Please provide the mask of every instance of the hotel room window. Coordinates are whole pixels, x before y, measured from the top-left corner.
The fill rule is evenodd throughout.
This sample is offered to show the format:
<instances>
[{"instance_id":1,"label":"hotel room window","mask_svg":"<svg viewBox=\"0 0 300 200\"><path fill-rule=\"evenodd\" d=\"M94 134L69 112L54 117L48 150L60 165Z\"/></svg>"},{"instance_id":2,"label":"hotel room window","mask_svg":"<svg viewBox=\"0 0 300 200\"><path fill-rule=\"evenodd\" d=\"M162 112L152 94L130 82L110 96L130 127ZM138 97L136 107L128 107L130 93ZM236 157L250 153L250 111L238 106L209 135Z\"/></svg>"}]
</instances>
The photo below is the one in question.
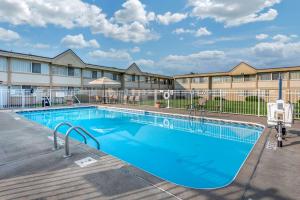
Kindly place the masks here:
<instances>
[{"instance_id":1,"label":"hotel room window","mask_svg":"<svg viewBox=\"0 0 300 200\"><path fill-rule=\"evenodd\" d=\"M41 63L32 63L32 73L41 74Z\"/></svg>"},{"instance_id":2,"label":"hotel room window","mask_svg":"<svg viewBox=\"0 0 300 200\"><path fill-rule=\"evenodd\" d=\"M135 75L131 75L131 82L135 82L136 80L136 76Z\"/></svg>"},{"instance_id":3,"label":"hotel room window","mask_svg":"<svg viewBox=\"0 0 300 200\"><path fill-rule=\"evenodd\" d=\"M231 77L233 78L233 82L244 82L244 76L240 75L239 76L235 76Z\"/></svg>"},{"instance_id":4,"label":"hotel room window","mask_svg":"<svg viewBox=\"0 0 300 200\"><path fill-rule=\"evenodd\" d=\"M293 80L300 80L300 71L294 71L290 72L290 78Z\"/></svg>"},{"instance_id":5,"label":"hotel room window","mask_svg":"<svg viewBox=\"0 0 300 200\"><path fill-rule=\"evenodd\" d=\"M201 78L192 78L192 83L199 83L200 82L199 79Z\"/></svg>"},{"instance_id":6,"label":"hotel room window","mask_svg":"<svg viewBox=\"0 0 300 200\"><path fill-rule=\"evenodd\" d=\"M32 72L31 66L31 62L26 60L12 59L12 72L30 73Z\"/></svg>"},{"instance_id":7,"label":"hotel room window","mask_svg":"<svg viewBox=\"0 0 300 200\"><path fill-rule=\"evenodd\" d=\"M114 80L118 81L119 79L118 80L118 75L117 74L113 74L113 80Z\"/></svg>"},{"instance_id":8,"label":"hotel room window","mask_svg":"<svg viewBox=\"0 0 300 200\"><path fill-rule=\"evenodd\" d=\"M200 77L199 79L199 83L207 83L208 81L208 77Z\"/></svg>"},{"instance_id":9,"label":"hotel room window","mask_svg":"<svg viewBox=\"0 0 300 200\"><path fill-rule=\"evenodd\" d=\"M245 74L244 79L245 82L256 81L256 75L246 75Z\"/></svg>"},{"instance_id":10,"label":"hotel room window","mask_svg":"<svg viewBox=\"0 0 300 200\"><path fill-rule=\"evenodd\" d=\"M145 81L146 83L146 77L144 76L140 76L140 82L144 83Z\"/></svg>"},{"instance_id":11,"label":"hotel room window","mask_svg":"<svg viewBox=\"0 0 300 200\"><path fill-rule=\"evenodd\" d=\"M7 59L3 57L0 57L0 71L7 71Z\"/></svg>"},{"instance_id":12,"label":"hotel room window","mask_svg":"<svg viewBox=\"0 0 300 200\"><path fill-rule=\"evenodd\" d=\"M92 71L92 79L97 79L97 71Z\"/></svg>"},{"instance_id":13,"label":"hotel room window","mask_svg":"<svg viewBox=\"0 0 300 200\"><path fill-rule=\"evenodd\" d=\"M68 76L75 76L75 69L72 67L68 67Z\"/></svg>"},{"instance_id":14,"label":"hotel room window","mask_svg":"<svg viewBox=\"0 0 300 200\"><path fill-rule=\"evenodd\" d=\"M259 74L259 80L265 81L266 80L272 80L272 76L271 75L273 74L269 73L261 73L263 74Z\"/></svg>"},{"instance_id":15,"label":"hotel room window","mask_svg":"<svg viewBox=\"0 0 300 200\"><path fill-rule=\"evenodd\" d=\"M272 80L279 80L279 75L281 75L281 76L284 81L287 77L287 73L279 72L273 72L272 75Z\"/></svg>"},{"instance_id":16,"label":"hotel room window","mask_svg":"<svg viewBox=\"0 0 300 200\"><path fill-rule=\"evenodd\" d=\"M83 70L83 77L86 78L90 78L88 79L92 78L92 72L89 70Z\"/></svg>"}]
</instances>

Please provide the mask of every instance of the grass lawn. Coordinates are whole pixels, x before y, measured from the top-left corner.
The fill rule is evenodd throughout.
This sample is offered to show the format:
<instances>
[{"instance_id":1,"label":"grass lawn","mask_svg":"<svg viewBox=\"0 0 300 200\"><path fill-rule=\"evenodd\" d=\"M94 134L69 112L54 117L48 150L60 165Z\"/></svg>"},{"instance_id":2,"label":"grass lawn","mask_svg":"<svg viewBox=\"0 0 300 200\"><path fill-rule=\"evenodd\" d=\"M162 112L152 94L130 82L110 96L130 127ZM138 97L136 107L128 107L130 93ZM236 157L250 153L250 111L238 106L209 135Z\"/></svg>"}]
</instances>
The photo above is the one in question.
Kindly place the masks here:
<instances>
[{"instance_id":1,"label":"grass lawn","mask_svg":"<svg viewBox=\"0 0 300 200\"><path fill-rule=\"evenodd\" d=\"M217 100L208 100L205 106L205 109L209 111L222 112L235 113L244 114L257 115L258 113L258 102L252 101L237 101L221 100L223 101ZM171 108L176 108L187 109L187 107L191 105L191 101L188 99L175 99L177 100L170 99L170 100L169 104ZM266 115L267 113L267 103L265 102L260 102L260 115ZM147 100L145 101L141 101L141 105L148 105L153 106L155 101L151 100ZM159 100L161 103L163 107L167 107L167 100Z\"/></svg>"}]
</instances>

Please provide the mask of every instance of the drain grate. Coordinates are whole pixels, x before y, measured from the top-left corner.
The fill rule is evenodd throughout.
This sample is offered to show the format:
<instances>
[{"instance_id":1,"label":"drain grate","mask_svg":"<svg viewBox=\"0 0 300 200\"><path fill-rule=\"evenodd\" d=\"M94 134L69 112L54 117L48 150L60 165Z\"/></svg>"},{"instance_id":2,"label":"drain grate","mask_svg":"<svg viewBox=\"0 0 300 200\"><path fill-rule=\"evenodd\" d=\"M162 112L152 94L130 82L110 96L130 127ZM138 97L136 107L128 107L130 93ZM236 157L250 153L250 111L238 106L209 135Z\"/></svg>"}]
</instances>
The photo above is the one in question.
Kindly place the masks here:
<instances>
[{"instance_id":1,"label":"drain grate","mask_svg":"<svg viewBox=\"0 0 300 200\"><path fill-rule=\"evenodd\" d=\"M274 152L277 148L277 142L272 142L268 140L266 145L266 149L274 150Z\"/></svg>"},{"instance_id":2,"label":"drain grate","mask_svg":"<svg viewBox=\"0 0 300 200\"><path fill-rule=\"evenodd\" d=\"M84 158L80 160L75 161L75 165L76 164L81 167L85 167L92 164L97 162L97 160L93 158L89 157L85 157L87 158Z\"/></svg>"}]
</instances>

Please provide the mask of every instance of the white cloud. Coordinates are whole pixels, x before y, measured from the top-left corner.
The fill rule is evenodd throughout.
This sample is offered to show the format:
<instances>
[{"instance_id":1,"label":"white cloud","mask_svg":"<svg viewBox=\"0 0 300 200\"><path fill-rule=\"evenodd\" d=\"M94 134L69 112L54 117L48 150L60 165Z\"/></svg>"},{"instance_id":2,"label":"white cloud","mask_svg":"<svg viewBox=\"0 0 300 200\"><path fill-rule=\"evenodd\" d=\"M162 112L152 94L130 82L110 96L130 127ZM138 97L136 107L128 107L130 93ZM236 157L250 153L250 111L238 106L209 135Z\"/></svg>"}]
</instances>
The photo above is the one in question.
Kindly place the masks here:
<instances>
[{"instance_id":1,"label":"white cloud","mask_svg":"<svg viewBox=\"0 0 300 200\"><path fill-rule=\"evenodd\" d=\"M49 49L50 47L50 45L42 43L30 44L32 43L24 43L26 44L21 43L23 47L24 46L29 48L40 49Z\"/></svg>"},{"instance_id":2,"label":"white cloud","mask_svg":"<svg viewBox=\"0 0 300 200\"><path fill-rule=\"evenodd\" d=\"M285 35L280 34L276 34L278 35L275 35L272 39L279 42L284 42L282 43L290 41L292 39L290 37Z\"/></svg>"},{"instance_id":3,"label":"white cloud","mask_svg":"<svg viewBox=\"0 0 300 200\"><path fill-rule=\"evenodd\" d=\"M257 40L263 40L268 38L270 36L267 34L259 34L255 36Z\"/></svg>"},{"instance_id":4,"label":"white cloud","mask_svg":"<svg viewBox=\"0 0 300 200\"><path fill-rule=\"evenodd\" d=\"M87 41L82 34L77 34L79 35L66 35L63 39L62 37L61 43L69 48L73 48L77 49L84 48L90 48L88 47L95 48L99 48L100 46L96 40L95 39L89 40Z\"/></svg>"},{"instance_id":5,"label":"white cloud","mask_svg":"<svg viewBox=\"0 0 300 200\"><path fill-rule=\"evenodd\" d=\"M144 5L138 0L127 0L126 2L122 4L123 9L119 10L114 13L114 20L120 23L126 24L134 22L139 22L143 24L145 24L155 19L155 14L152 12L147 12L145 9L145 5Z\"/></svg>"},{"instance_id":6,"label":"white cloud","mask_svg":"<svg viewBox=\"0 0 300 200\"><path fill-rule=\"evenodd\" d=\"M206 27L202 27L198 29L195 34L197 37L206 36L213 34L209 31L208 31Z\"/></svg>"},{"instance_id":7,"label":"white cloud","mask_svg":"<svg viewBox=\"0 0 300 200\"><path fill-rule=\"evenodd\" d=\"M166 12L164 15L157 15L157 19L161 24L168 25L170 24L179 22L185 19L186 17L187 19L187 14L177 13Z\"/></svg>"},{"instance_id":8,"label":"white cloud","mask_svg":"<svg viewBox=\"0 0 300 200\"><path fill-rule=\"evenodd\" d=\"M276 18L278 14L277 10L270 8L274 5L280 3L281 0L254 0L250 1L230 0L231 1L223 0L189 0L188 5L192 7L192 14L190 15L200 18L200 19L211 18L218 22L224 23L226 27L234 26L238 26L242 24L246 24L251 22L264 21L270 21Z\"/></svg>"},{"instance_id":9,"label":"white cloud","mask_svg":"<svg viewBox=\"0 0 300 200\"><path fill-rule=\"evenodd\" d=\"M0 41L9 42L15 41L20 39L20 35L18 33L11 30L8 30L0 27Z\"/></svg>"},{"instance_id":10,"label":"white cloud","mask_svg":"<svg viewBox=\"0 0 300 200\"><path fill-rule=\"evenodd\" d=\"M103 13L101 8L95 5L84 2L81 0L24 0L20 1L14 0L5 0L0 2L0 22L7 22L14 25L28 24L34 26L45 27L50 24L63 27L68 29L78 27L89 27L94 34L100 33L105 36L126 42L140 42L158 39L158 35L154 33L147 27L146 22L150 20L154 20L154 13L136 11L133 15L124 17L130 8L127 5L139 4L144 9L144 5L137 0L128 0L123 5L124 9L117 11L113 18L110 19ZM125 18L121 20L121 16Z\"/></svg>"},{"instance_id":11,"label":"white cloud","mask_svg":"<svg viewBox=\"0 0 300 200\"><path fill-rule=\"evenodd\" d=\"M156 63L152 60L150 59L140 59L135 61L136 64L141 66L144 67L152 66Z\"/></svg>"},{"instance_id":12,"label":"white cloud","mask_svg":"<svg viewBox=\"0 0 300 200\"><path fill-rule=\"evenodd\" d=\"M140 52L140 48L136 46L134 47L130 50L132 53L136 53Z\"/></svg>"},{"instance_id":13,"label":"white cloud","mask_svg":"<svg viewBox=\"0 0 300 200\"><path fill-rule=\"evenodd\" d=\"M180 34L190 33L194 33L195 31L190 29L178 28L176 29L172 32L179 35Z\"/></svg>"},{"instance_id":14,"label":"white cloud","mask_svg":"<svg viewBox=\"0 0 300 200\"><path fill-rule=\"evenodd\" d=\"M192 34L196 36L196 37L207 36L213 34L209 31L208 31L206 27L201 27L197 30L188 29L178 28L176 29L172 32L179 35L180 34Z\"/></svg>"},{"instance_id":15,"label":"white cloud","mask_svg":"<svg viewBox=\"0 0 300 200\"><path fill-rule=\"evenodd\" d=\"M281 39L271 42L265 42L256 44L255 46L251 48L251 50L255 56L257 56L261 58L277 60L295 59L300 60L298 57L299 57L300 51L300 43L299 41L295 42L289 42L291 41L285 38L286 39Z\"/></svg>"},{"instance_id":16,"label":"white cloud","mask_svg":"<svg viewBox=\"0 0 300 200\"><path fill-rule=\"evenodd\" d=\"M193 62L197 62L203 59L211 59L220 58L224 58L225 54L223 51L201 51L199 52L187 55L170 55L164 58L164 60L171 62L185 62L189 63Z\"/></svg>"},{"instance_id":17,"label":"white cloud","mask_svg":"<svg viewBox=\"0 0 300 200\"><path fill-rule=\"evenodd\" d=\"M104 59L113 60L124 60L129 61L127 60L132 60L132 59L130 55L127 51L123 50L110 49L109 51L97 50L90 52L89 54L91 57Z\"/></svg>"}]
</instances>

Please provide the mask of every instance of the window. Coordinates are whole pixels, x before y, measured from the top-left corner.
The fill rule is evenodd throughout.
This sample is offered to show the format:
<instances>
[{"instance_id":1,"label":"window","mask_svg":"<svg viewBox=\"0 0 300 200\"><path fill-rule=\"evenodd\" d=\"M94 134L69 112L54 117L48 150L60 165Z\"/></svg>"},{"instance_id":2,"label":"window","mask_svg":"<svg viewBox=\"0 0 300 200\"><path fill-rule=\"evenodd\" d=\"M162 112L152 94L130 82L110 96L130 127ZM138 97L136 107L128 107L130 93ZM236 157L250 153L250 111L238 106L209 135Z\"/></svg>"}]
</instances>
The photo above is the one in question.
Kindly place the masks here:
<instances>
[{"instance_id":1,"label":"window","mask_svg":"<svg viewBox=\"0 0 300 200\"><path fill-rule=\"evenodd\" d=\"M146 77L144 76L140 76L140 82L146 82Z\"/></svg>"},{"instance_id":2,"label":"window","mask_svg":"<svg viewBox=\"0 0 300 200\"><path fill-rule=\"evenodd\" d=\"M200 77L196 78L192 78L192 83L204 83L208 82L208 77Z\"/></svg>"},{"instance_id":3,"label":"window","mask_svg":"<svg viewBox=\"0 0 300 200\"><path fill-rule=\"evenodd\" d=\"M113 74L109 72L104 72L104 77L106 77L112 79L113 79Z\"/></svg>"},{"instance_id":4,"label":"window","mask_svg":"<svg viewBox=\"0 0 300 200\"><path fill-rule=\"evenodd\" d=\"M117 80L117 74L113 74L113 80Z\"/></svg>"},{"instance_id":5,"label":"window","mask_svg":"<svg viewBox=\"0 0 300 200\"><path fill-rule=\"evenodd\" d=\"M92 71L92 77L93 79L97 79L97 71Z\"/></svg>"},{"instance_id":6,"label":"window","mask_svg":"<svg viewBox=\"0 0 300 200\"><path fill-rule=\"evenodd\" d=\"M92 78L92 71L88 70L83 70L83 77L86 78Z\"/></svg>"},{"instance_id":7,"label":"window","mask_svg":"<svg viewBox=\"0 0 300 200\"><path fill-rule=\"evenodd\" d=\"M244 77L244 81L247 82L252 81L256 81L256 75L245 75Z\"/></svg>"},{"instance_id":8,"label":"window","mask_svg":"<svg viewBox=\"0 0 300 200\"><path fill-rule=\"evenodd\" d=\"M75 76L75 69L72 67L68 67L68 76Z\"/></svg>"},{"instance_id":9,"label":"window","mask_svg":"<svg viewBox=\"0 0 300 200\"><path fill-rule=\"evenodd\" d=\"M12 59L12 72L30 73L32 72L31 66L31 62L26 60Z\"/></svg>"},{"instance_id":10,"label":"window","mask_svg":"<svg viewBox=\"0 0 300 200\"><path fill-rule=\"evenodd\" d=\"M212 77L212 82L215 83L221 83L230 82L231 81L231 77L229 76L218 76L216 77Z\"/></svg>"},{"instance_id":11,"label":"window","mask_svg":"<svg viewBox=\"0 0 300 200\"><path fill-rule=\"evenodd\" d=\"M135 82L136 81L136 77L137 76L133 75L131 77L131 82Z\"/></svg>"},{"instance_id":12,"label":"window","mask_svg":"<svg viewBox=\"0 0 300 200\"><path fill-rule=\"evenodd\" d=\"M261 73L263 74L259 74L259 80L271 80L272 77L270 76L273 74L269 73Z\"/></svg>"},{"instance_id":13,"label":"window","mask_svg":"<svg viewBox=\"0 0 300 200\"><path fill-rule=\"evenodd\" d=\"M41 74L41 63L32 63L32 73L36 73Z\"/></svg>"},{"instance_id":14,"label":"window","mask_svg":"<svg viewBox=\"0 0 300 200\"><path fill-rule=\"evenodd\" d=\"M0 57L0 71L7 71L7 59L3 57Z\"/></svg>"},{"instance_id":15,"label":"window","mask_svg":"<svg viewBox=\"0 0 300 200\"><path fill-rule=\"evenodd\" d=\"M67 67L55 66L51 69L53 69L53 75L63 76L67 76L68 74L68 68Z\"/></svg>"},{"instance_id":16,"label":"window","mask_svg":"<svg viewBox=\"0 0 300 200\"><path fill-rule=\"evenodd\" d=\"M282 79L287 79L287 73L281 72L273 72L272 75L272 80L279 80L279 76L281 75Z\"/></svg>"},{"instance_id":17,"label":"window","mask_svg":"<svg viewBox=\"0 0 300 200\"><path fill-rule=\"evenodd\" d=\"M232 81L235 82L244 82L244 76L240 75L241 76L233 76L232 79L233 77Z\"/></svg>"},{"instance_id":18,"label":"window","mask_svg":"<svg viewBox=\"0 0 300 200\"><path fill-rule=\"evenodd\" d=\"M300 80L300 71L294 71L290 72L290 78L293 80Z\"/></svg>"}]
</instances>

